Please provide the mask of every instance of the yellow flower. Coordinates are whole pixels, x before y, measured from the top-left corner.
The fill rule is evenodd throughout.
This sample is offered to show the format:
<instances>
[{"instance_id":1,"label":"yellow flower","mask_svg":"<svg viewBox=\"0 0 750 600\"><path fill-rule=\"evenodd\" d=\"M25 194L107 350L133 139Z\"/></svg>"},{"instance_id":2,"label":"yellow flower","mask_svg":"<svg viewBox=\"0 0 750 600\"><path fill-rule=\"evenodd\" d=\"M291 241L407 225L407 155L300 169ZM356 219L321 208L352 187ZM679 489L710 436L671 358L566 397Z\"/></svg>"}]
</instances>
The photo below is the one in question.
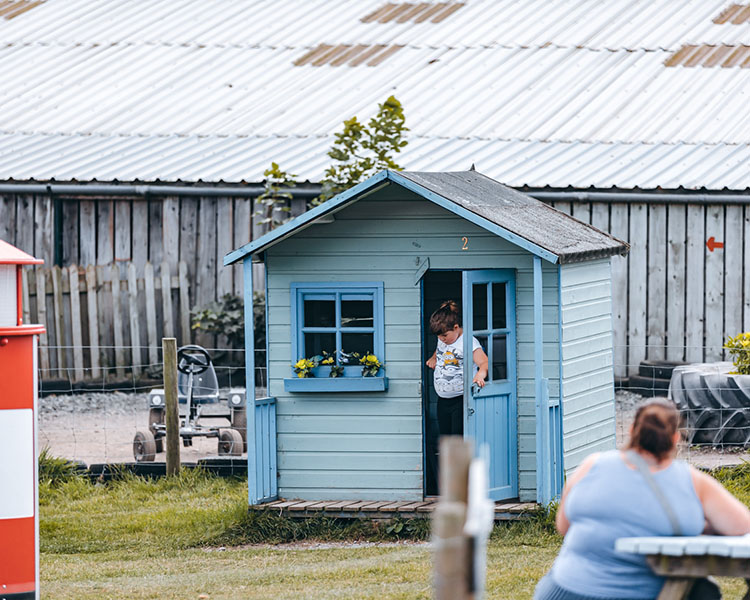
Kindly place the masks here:
<instances>
[{"instance_id":1,"label":"yellow flower","mask_svg":"<svg viewBox=\"0 0 750 600\"><path fill-rule=\"evenodd\" d=\"M334 363L334 358L332 357L328 357L321 362L321 364L325 365L329 365Z\"/></svg>"}]
</instances>

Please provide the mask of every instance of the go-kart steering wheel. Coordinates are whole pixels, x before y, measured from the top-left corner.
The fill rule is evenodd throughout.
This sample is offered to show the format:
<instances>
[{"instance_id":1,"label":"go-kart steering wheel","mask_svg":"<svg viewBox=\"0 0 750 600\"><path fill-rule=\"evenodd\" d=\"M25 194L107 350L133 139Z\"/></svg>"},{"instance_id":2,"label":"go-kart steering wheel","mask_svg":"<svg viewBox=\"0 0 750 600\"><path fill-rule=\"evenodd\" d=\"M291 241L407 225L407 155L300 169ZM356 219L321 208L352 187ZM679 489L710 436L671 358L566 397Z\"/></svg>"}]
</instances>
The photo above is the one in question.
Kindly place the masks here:
<instances>
[{"instance_id":1,"label":"go-kart steering wheel","mask_svg":"<svg viewBox=\"0 0 750 600\"><path fill-rule=\"evenodd\" d=\"M208 369L211 363L210 357L207 351L199 345L187 345L178 349L177 354L178 363L177 367L179 371L185 374L191 374L196 375L202 373Z\"/></svg>"}]
</instances>

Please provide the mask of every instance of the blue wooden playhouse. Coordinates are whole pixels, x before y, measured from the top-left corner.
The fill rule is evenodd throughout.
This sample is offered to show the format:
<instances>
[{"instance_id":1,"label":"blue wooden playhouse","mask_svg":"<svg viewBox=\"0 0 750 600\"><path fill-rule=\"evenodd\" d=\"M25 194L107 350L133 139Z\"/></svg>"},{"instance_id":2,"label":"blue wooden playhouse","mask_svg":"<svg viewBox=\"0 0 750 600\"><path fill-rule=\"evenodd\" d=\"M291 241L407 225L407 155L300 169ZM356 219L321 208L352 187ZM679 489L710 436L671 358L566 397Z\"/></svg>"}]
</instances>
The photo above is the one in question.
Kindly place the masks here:
<instances>
[{"instance_id":1,"label":"blue wooden playhouse","mask_svg":"<svg viewBox=\"0 0 750 600\"><path fill-rule=\"evenodd\" d=\"M489 447L492 498L547 502L560 493L564 474L575 468L587 454L615 446L610 258L627 252L628 244L476 172L439 173L384 171L227 255L224 264L244 261L247 374L254 373L252 318L253 262L266 265L268 398L254 398L249 385L248 443L250 501L252 505L279 497L312 500L421 500L436 493L436 398L425 362L437 343L426 325L432 311L445 299L456 299L463 307L465 338L478 337L490 359L488 383L481 391L466 389L464 401L464 434ZM325 351L334 357L335 364L318 366L312 378L298 378L292 364ZM385 366L373 377L362 377L362 367L346 356L371 351ZM342 368L340 377L329 377L332 366Z\"/></svg>"}]
</instances>

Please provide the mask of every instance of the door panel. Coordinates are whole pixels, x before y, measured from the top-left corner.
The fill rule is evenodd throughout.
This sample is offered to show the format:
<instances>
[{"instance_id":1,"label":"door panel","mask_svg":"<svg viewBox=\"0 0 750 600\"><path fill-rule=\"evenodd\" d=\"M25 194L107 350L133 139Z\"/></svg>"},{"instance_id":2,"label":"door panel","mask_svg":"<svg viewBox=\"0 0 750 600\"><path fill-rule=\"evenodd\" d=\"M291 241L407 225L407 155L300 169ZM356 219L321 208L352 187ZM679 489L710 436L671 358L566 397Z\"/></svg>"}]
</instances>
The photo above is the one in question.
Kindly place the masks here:
<instances>
[{"instance_id":1,"label":"door panel","mask_svg":"<svg viewBox=\"0 0 750 600\"><path fill-rule=\"evenodd\" d=\"M463 271L464 336L465 382L471 382L474 376L473 361L468 358L472 356L472 336L478 339L489 359L487 380L484 387L465 385L464 399L465 405L465 437L473 438L478 449L484 444L488 444L490 460L490 498L494 500L518 497L517 438L515 279L514 270L493 270Z\"/></svg>"}]
</instances>

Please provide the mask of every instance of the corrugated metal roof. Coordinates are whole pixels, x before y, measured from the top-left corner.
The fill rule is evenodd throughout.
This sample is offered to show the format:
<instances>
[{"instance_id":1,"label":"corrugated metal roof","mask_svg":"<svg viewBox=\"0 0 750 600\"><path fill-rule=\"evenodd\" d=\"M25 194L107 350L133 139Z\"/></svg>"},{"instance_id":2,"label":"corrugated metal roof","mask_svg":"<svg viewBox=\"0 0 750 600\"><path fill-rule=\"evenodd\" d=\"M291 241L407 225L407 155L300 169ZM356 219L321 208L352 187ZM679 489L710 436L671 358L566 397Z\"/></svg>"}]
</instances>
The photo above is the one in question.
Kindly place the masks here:
<instances>
[{"instance_id":1,"label":"corrugated metal roof","mask_svg":"<svg viewBox=\"0 0 750 600\"><path fill-rule=\"evenodd\" d=\"M748 188L750 178L739 165L747 164L750 120L746 105L750 74L739 59L722 68L734 50L750 46L746 5L720 0L528 0L472 0L438 3L404 3L369 0L276 0L152 0L147 6L135 0L48 0L0 24L3 84L0 88L0 179L162 181L258 181L272 160L304 179L319 180L329 160L325 154L345 118L367 119L387 96L394 94L405 106L409 142L398 162L409 170L458 170L473 164L494 178L513 186ZM674 58L686 46L702 49L695 69ZM378 51L351 66L373 48Z\"/></svg>"},{"instance_id":2,"label":"corrugated metal roof","mask_svg":"<svg viewBox=\"0 0 750 600\"><path fill-rule=\"evenodd\" d=\"M402 172L382 171L365 181L225 256L224 265L232 264L249 255L256 255L303 230L333 212L337 212L365 195L370 199L377 199L377 191L387 185L401 186L447 208L519 246L552 262L571 263L628 253L628 244L542 202L508 187L476 171L470 170L461 172Z\"/></svg>"}]
</instances>

